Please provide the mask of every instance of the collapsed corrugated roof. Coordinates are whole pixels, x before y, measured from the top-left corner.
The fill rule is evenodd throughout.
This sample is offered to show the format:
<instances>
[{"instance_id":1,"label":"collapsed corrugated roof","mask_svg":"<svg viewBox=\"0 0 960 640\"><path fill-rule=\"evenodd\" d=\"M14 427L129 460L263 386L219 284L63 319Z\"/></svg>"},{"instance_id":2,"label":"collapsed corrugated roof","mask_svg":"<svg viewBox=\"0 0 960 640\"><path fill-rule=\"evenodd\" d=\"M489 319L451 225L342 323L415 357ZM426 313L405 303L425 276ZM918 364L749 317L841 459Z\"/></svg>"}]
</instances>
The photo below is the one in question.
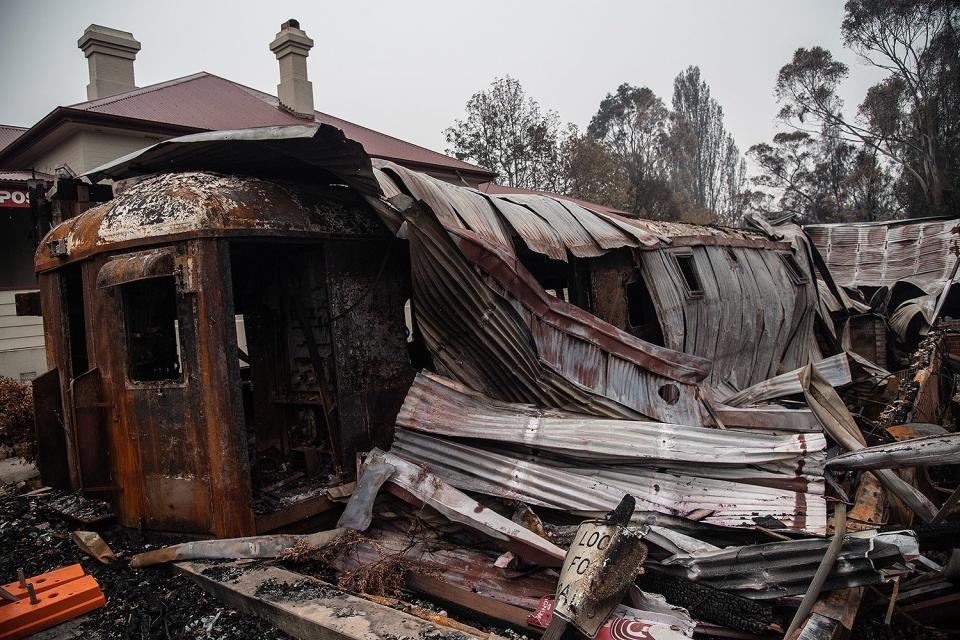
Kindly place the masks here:
<instances>
[{"instance_id":1,"label":"collapsed corrugated roof","mask_svg":"<svg viewBox=\"0 0 960 640\"><path fill-rule=\"evenodd\" d=\"M927 218L901 221L846 223L807 225L803 227L823 256L834 279L841 285L853 288L891 286L900 281L911 282L929 294L938 293L949 278L957 256L956 245L960 228L960 218Z\"/></svg>"}]
</instances>

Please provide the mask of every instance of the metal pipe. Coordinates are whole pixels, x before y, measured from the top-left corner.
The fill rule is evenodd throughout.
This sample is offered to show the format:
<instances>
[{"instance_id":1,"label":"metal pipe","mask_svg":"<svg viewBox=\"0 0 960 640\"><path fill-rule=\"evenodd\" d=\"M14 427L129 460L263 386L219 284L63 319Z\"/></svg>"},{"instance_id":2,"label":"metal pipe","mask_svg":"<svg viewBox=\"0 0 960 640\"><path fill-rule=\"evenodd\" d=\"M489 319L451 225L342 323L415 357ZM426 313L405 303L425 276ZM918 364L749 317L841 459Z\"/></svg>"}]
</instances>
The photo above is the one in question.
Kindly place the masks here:
<instances>
[{"instance_id":1,"label":"metal pipe","mask_svg":"<svg viewBox=\"0 0 960 640\"><path fill-rule=\"evenodd\" d=\"M794 632L810 613L828 577L832 570L842 545L846 529L847 510L846 503L838 502L835 507L834 518L834 535L808 588L784 636L785 640L789 639Z\"/></svg>"}]
</instances>

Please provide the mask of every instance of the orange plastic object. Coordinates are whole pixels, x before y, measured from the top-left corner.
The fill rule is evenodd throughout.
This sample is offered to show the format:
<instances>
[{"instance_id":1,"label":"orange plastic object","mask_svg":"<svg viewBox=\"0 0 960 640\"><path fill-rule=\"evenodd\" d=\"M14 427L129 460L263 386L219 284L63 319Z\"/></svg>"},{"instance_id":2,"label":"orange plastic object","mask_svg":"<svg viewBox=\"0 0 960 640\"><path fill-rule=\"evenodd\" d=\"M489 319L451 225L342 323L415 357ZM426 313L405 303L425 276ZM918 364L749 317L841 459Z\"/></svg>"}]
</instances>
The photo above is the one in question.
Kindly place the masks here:
<instances>
[{"instance_id":1,"label":"orange plastic object","mask_svg":"<svg viewBox=\"0 0 960 640\"><path fill-rule=\"evenodd\" d=\"M36 594L86 575L81 564L74 564L26 579L26 583L33 583ZM18 582L13 582L0 586L12 594L20 598L26 598L28 594L26 589L21 589Z\"/></svg>"},{"instance_id":2,"label":"orange plastic object","mask_svg":"<svg viewBox=\"0 0 960 640\"><path fill-rule=\"evenodd\" d=\"M33 634L71 619L105 605L106 600L96 580L92 576L84 575L77 578L62 582L57 586L37 593L38 603L32 604L28 597L0 606L0 640L15 640L28 637Z\"/></svg>"}]
</instances>

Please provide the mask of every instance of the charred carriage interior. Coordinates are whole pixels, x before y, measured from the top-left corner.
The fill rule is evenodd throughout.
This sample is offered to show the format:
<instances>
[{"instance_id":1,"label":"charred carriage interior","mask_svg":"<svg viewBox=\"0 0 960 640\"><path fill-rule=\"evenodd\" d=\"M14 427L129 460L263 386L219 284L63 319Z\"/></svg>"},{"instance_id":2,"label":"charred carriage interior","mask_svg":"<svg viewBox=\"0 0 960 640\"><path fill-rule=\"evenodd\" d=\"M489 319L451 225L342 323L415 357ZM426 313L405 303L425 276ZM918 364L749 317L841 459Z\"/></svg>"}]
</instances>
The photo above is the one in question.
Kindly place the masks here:
<instances>
[{"instance_id":1,"label":"charred carriage interior","mask_svg":"<svg viewBox=\"0 0 960 640\"><path fill-rule=\"evenodd\" d=\"M403 318L403 306L409 291L402 267L404 256L390 239L378 238L313 244L239 241L230 244L230 259L238 348L239 374L246 441L250 463L254 513L264 517L297 500L322 497L324 489L346 483L353 478L356 452L373 446L388 446L392 416L408 375L407 333Z\"/></svg>"}]
</instances>

